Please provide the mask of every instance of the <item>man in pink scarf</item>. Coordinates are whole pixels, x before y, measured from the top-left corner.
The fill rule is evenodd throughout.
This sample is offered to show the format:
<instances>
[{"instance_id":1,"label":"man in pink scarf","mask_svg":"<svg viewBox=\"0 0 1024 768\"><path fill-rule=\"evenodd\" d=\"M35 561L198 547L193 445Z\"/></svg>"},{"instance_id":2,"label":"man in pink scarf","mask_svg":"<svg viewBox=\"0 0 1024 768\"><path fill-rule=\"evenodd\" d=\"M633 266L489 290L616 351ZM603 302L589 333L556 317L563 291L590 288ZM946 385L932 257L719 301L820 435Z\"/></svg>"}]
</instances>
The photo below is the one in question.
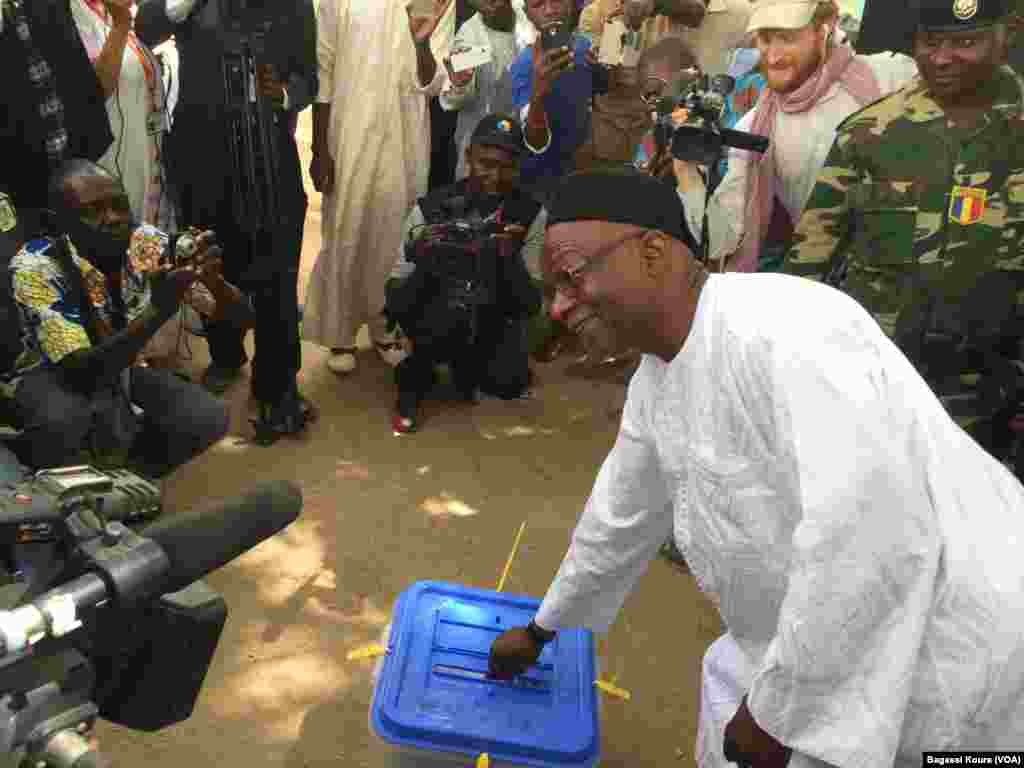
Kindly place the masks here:
<instances>
[{"instance_id":1,"label":"man in pink scarf","mask_svg":"<svg viewBox=\"0 0 1024 768\"><path fill-rule=\"evenodd\" d=\"M770 138L770 148L762 157L734 149L730 154L728 172L708 204L711 259L726 270L751 272L765 266L761 247L766 243L783 245L788 241L831 146L837 126L852 113L898 89L918 74L915 62L907 56L889 53L861 56L837 37L838 9L834 0L756 0L748 27L760 55L760 69L768 83L756 106L735 128ZM702 211L704 190L695 168L688 164L677 173L688 210Z\"/></svg>"}]
</instances>

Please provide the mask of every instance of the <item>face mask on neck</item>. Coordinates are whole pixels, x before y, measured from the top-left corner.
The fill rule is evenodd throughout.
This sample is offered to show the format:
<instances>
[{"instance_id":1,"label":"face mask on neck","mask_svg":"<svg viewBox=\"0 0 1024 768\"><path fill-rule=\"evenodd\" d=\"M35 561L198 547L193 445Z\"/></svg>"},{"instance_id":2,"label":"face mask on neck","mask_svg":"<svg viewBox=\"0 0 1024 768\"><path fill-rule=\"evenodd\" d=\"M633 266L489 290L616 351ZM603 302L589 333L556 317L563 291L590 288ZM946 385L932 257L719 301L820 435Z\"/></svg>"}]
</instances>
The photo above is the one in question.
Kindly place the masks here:
<instances>
[{"instance_id":1,"label":"face mask on neck","mask_svg":"<svg viewBox=\"0 0 1024 768\"><path fill-rule=\"evenodd\" d=\"M75 217L68 217L64 223L63 230L70 238L80 256L108 275L118 272L123 268L132 233L136 227L134 222L127 223L123 226L115 229L99 228L86 223Z\"/></svg>"}]
</instances>

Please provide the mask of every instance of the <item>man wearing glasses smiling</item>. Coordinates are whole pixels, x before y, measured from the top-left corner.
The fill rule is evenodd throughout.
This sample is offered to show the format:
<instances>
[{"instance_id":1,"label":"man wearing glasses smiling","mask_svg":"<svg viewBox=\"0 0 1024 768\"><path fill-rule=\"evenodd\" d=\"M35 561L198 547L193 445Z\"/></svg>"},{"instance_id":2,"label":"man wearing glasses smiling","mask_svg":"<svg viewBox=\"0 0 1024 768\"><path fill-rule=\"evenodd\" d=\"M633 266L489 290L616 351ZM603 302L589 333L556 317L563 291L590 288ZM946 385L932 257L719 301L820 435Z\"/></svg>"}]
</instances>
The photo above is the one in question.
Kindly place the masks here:
<instances>
[{"instance_id":1,"label":"man wearing glasses smiling","mask_svg":"<svg viewBox=\"0 0 1024 768\"><path fill-rule=\"evenodd\" d=\"M670 187L649 176L588 173L570 176L556 190L548 221L544 272L558 286L551 312L582 331L600 326L631 339L645 355L629 386L618 437L601 468L561 565L534 619L497 637L490 650L489 674L503 680L525 671L564 627L606 631L668 534L674 535L700 588L716 604L726 631L705 654L695 763L702 768L721 768L730 762L751 768L811 768L920 765L924 750L1020 749L1024 742L1024 569L1019 550L1024 537L1024 486L956 426L918 373L863 307L837 290L809 280L778 274L709 274L697 260L679 198Z\"/></svg>"}]
</instances>

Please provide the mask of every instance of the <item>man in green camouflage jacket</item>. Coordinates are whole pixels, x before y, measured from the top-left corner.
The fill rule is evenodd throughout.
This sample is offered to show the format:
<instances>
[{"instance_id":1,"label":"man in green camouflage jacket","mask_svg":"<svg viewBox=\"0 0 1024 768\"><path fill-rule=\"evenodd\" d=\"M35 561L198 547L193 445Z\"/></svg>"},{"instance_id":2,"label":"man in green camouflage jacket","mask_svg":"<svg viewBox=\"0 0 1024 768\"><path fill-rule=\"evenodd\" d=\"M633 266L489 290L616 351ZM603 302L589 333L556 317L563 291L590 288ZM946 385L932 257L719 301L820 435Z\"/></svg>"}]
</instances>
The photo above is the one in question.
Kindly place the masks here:
<instances>
[{"instance_id":1,"label":"man in green camouflage jacket","mask_svg":"<svg viewBox=\"0 0 1024 768\"><path fill-rule=\"evenodd\" d=\"M1016 326L1024 311L1024 81L1005 64L1007 0L921 0L913 49L921 76L898 92L850 116L837 130L837 138L804 211L786 260L786 272L828 281L860 301L920 370L960 424L990 451L1004 453L1011 435L1006 431L1009 387L1018 380L1009 361L1019 358L1020 333Z\"/></svg>"}]
</instances>

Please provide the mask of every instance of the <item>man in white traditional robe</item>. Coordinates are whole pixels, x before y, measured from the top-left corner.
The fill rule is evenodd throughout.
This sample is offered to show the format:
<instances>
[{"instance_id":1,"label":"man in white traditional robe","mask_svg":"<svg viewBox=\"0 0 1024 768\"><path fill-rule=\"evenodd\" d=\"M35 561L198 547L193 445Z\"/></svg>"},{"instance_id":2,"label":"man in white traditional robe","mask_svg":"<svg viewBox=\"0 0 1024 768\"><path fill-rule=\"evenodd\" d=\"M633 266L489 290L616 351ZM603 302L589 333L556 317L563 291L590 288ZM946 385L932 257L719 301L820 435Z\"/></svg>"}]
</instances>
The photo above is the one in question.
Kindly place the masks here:
<instances>
[{"instance_id":1,"label":"man in white traditional robe","mask_svg":"<svg viewBox=\"0 0 1024 768\"><path fill-rule=\"evenodd\" d=\"M696 754L698 765L904 767L920 765L922 750L1024 749L1024 487L953 422L925 382L864 309L844 294L808 280L773 274L708 274L692 256L693 242L677 194L652 178L589 174L568 177L558 190L549 214L544 270L557 289L551 312L586 337L599 333L617 334L647 353L631 382L617 441L601 468L562 565L531 625L501 634L491 649L491 673L503 678L526 669L560 628L585 627L605 631L670 531L703 591L717 604L727 631L706 653Z\"/></svg>"},{"instance_id":2,"label":"man in white traditional robe","mask_svg":"<svg viewBox=\"0 0 1024 768\"><path fill-rule=\"evenodd\" d=\"M436 0L433 17L415 15L408 0L321 0L318 17L318 51L320 90L313 116L313 158L310 170L315 188L322 193L322 248L310 278L303 316L303 338L331 349L328 365L336 373L348 373L356 368L356 335L363 324L368 324L371 338L384 361L394 366L405 356L398 341L387 332L383 314L384 286L400 244L403 220L417 199L426 193L430 158L429 100L439 93L444 81L444 69L435 63L447 57L454 32L455 4L450 0Z\"/></svg>"}]
</instances>

